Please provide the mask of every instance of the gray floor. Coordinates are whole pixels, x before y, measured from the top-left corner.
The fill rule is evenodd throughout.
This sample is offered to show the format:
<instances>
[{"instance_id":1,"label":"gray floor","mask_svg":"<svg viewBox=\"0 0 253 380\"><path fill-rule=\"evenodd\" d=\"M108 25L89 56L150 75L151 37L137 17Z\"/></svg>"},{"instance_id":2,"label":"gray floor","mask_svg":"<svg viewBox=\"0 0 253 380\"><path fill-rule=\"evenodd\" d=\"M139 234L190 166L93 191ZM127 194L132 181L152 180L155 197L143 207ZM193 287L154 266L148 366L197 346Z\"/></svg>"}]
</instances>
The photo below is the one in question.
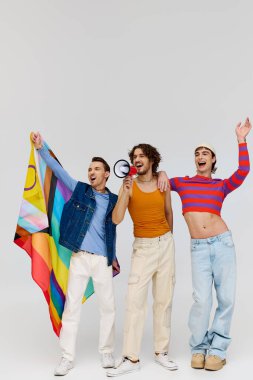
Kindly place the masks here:
<instances>
[{"instance_id":1,"label":"gray floor","mask_svg":"<svg viewBox=\"0 0 253 380\"><path fill-rule=\"evenodd\" d=\"M1 378L9 380L23 379L32 380L53 379L53 371L59 359L60 355L57 338L52 331L48 316L47 307L38 287L30 283L24 288L20 289L20 298L14 288L9 290L10 297L4 298L2 303L3 309L1 316L1 342L5 343L0 345L1 373ZM252 350L249 337L245 333L246 320L240 332L237 327L232 331L233 339L228 355L228 364L220 371L214 373L202 370L192 370L189 365L190 356L187 343L189 333L186 324L186 316L182 318L179 303L174 302L173 327L171 340L170 355L179 365L179 371L169 372L153 362L152 341L152 315L148 313L143 340L141 356L141 371L135 374L126 375L126 379L152 379L156 377L163 379L189 379L207 379L211 378L227 380L240 379L247 380L250 376L252 365ZM74 368L66 377L70 379L82 379L86 378L105 379L105 372L100 365L99 355L97 351L99 317L95 297L93 297L83 307L77 345L77 354ZM120 357L122 338L123 313L122 308L123 302L115 290L118 303L116 357ZM235 321L234 326L238 325L237 320L241 313L235 313ZM21 296L25 291L26 297Z\"/></svg>"}]
</instances>

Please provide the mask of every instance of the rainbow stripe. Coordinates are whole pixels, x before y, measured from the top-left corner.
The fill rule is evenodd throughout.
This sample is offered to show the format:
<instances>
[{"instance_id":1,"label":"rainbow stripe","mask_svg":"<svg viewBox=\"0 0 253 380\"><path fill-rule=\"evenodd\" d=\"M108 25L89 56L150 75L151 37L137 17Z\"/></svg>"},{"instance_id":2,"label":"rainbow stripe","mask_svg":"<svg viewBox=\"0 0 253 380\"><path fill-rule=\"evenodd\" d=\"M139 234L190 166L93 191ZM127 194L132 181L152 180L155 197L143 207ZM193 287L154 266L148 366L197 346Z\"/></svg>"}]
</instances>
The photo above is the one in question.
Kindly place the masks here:
<instances>
[{"instance_id":1,"label":"rainbow stripe","mask_svg":"<svg viewBox=\"0 0 253 380\"><path fill-rule=\"evenodd\" d=\"M36 152L36 160L33 145L31 142L31 150L21 206L14 242L16 244L27 252L31 258L32 270L32 277L42 290L48 304L50 317L54 331L59 336L61 325L61 319L64 308L68 279L68 271L72 252L59 244L59 228L61 216L64 204L68 201L71 196L71 192L61 181L57 179L41 157ZM92 279L90 279L83 298L84 303L94 292ZM57 159L46 143L44 143L51 155Z\"/></svg>"}]
</instances>

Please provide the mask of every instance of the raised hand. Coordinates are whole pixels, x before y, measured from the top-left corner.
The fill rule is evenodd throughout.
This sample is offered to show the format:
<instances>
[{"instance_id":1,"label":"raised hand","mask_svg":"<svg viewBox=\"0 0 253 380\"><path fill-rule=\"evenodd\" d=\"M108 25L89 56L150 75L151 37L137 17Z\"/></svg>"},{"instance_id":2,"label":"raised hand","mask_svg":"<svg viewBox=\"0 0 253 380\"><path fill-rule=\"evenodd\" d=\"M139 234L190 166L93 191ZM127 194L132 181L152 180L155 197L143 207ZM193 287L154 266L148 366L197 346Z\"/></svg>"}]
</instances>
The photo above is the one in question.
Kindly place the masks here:
<instances>
[{"instance_id":1,"label":"raised hand","mask_svg":"<svg viewBox=\"0 0 253 380\"><path fill-rule=\"evenodd\" d=\"M246 137L250 131L252 127L251 122L250 124L249 118L247 118L244 123L239 122L236 127L236 133L238 141L238 142L242 142L246 141Z\"/></svg>"},{"instance_id":2,"label":"raised hand","mask_svg":"<svg viewBox=\"0 0 253 380\"><path fill-rule=\"evenodd\" d=\"M33 143L35 148L38 149L42 148L43 144L42 142L42 138L39 132L32 132L31 137Z\"/></svg>"}]
</instances>

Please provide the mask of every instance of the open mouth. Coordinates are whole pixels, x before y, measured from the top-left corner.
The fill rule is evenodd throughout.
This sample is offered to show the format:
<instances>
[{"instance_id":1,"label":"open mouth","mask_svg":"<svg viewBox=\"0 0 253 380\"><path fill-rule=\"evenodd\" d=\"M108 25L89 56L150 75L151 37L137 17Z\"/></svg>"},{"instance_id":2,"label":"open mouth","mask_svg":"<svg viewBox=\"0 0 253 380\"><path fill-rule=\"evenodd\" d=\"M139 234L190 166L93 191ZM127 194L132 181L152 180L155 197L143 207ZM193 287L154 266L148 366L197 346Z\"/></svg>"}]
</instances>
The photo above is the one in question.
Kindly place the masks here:
<instances>
[{"instance_id":1,"label":"open mouth","mask_svg":"<svg viewBox=\"0 0 253 380\"><path fill-rule=\"evenodd\" d=\"M91 182L93 182L97 179L96 178L95 176L91 176L90 179Z\"/></svg>"},{"instance_id":2,"label":"open mouth","mask_svg":"<svg viewBox=\"0 0 253 380\"><path fill-rule=\"evenodd\" d=\"M199 162L198 165L199 167L203 168L206 164L206 162Z\"/></svg>"},{"instance_id":3,"label":"open mouth","mask_svg":"<svg viewBox=\"0 0 253 380\"><path fill-rule=\"evenodd\" d=\"M136 166L135 167L138 169L139 169L144 166L142 165L144 164L138 163L134 165Z\"/></svg>"}]
</instances>

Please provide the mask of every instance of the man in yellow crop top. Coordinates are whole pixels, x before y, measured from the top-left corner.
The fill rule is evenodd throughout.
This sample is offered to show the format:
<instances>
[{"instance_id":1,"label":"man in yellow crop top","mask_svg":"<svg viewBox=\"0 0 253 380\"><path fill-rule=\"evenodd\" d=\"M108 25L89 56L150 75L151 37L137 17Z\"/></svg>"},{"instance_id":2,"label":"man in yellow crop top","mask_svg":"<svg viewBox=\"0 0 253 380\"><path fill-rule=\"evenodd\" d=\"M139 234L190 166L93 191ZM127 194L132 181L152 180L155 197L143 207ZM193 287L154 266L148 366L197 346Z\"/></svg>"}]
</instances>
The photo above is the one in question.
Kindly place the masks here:
<instances>
[{"instance_id":1,"label":"man in yellow crop top","mask_svg":"<svg viewBox=\"0 0 253 380\"><path fill-rule=\"evenodd\" d=\"M137 177L134 179L128 176L124 180L120 190L118 199L111 218L116 225L123 221L127 207L133 221L135 238L133 248L131 269L129 277L123 347L123 359L117 367L108 371L106 376L113 377L132 372L140 369L139 355L147 306L148 287L151 281L154 301L153 308L154 344L155 362L170 370L177 370L177 365L168 358L168 349L170 337L171 313L175 276L174 245L172 233L173 227L173 216L171 204L170 189L162 193L158 188L157 168L162 158L156 148L148 144L140 144L132 148L129 154L130 160L137 170Z\"/></svg>"}]
</instances>

